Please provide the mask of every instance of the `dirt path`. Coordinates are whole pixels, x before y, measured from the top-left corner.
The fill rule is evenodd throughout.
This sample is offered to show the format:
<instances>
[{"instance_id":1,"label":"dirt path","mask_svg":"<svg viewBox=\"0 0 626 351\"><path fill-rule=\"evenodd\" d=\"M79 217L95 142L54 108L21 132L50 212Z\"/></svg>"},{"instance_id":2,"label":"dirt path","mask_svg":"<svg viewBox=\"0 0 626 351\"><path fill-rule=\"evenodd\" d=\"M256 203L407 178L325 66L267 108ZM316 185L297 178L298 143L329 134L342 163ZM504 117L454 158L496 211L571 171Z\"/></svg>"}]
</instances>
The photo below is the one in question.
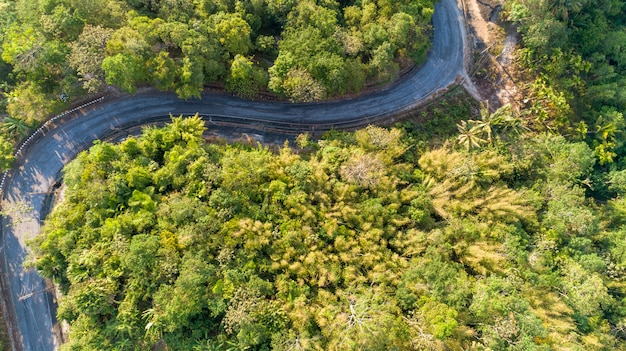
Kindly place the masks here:
<instances>
[{"instance_id":1,"label":"dirt path","mask_svg":"<svg viewBox=\"0 0 626 351\"><path fill-rule=\"evenodd\" d=\"M487 23L483 18L479 4L476 0L465 0L466 5L466 9L468 13L469 17L469 24L472 26L475 37L476 36L474 45L480 47L478 40L488 46L490 42L490 32L489 27Z\"/></svg>"},{"instance_id":2,"label":"dirt path","mask_svg":"<svg viewBox=\"0 0 626 351\"><path fill-rule=\"evenodd\" d=\"M519 93L518 89L515 83L514 78L510 72L514 64L513 60L514 58L514 51L518 44L518 37L519 37L516 26L512 25L507 30L505 40L504 40L502 53L496 59L500 69L505 73L501 79L501 83L502 89L495 90L498 97L503 104L508 103L514 103Z\"/></svg>"},{"instance_id":3,"label":"dirt path","mask_svg":"<svg viewBox=\"0 0 626 351\"><path fill-rule=\"evenodd\" d=\"M503 0L463 0L465 7L465 14L469 28L470 43L474 52L473 63L468 76L481 97L488 102L491 109L495 109L507 103L516 106L519 99L519 90L515 82L513 71L515 66L515 50L519 41L519 35L515 26L510 24L505 32L503 22L500 18Z\"/></svg>"}]
</instances>

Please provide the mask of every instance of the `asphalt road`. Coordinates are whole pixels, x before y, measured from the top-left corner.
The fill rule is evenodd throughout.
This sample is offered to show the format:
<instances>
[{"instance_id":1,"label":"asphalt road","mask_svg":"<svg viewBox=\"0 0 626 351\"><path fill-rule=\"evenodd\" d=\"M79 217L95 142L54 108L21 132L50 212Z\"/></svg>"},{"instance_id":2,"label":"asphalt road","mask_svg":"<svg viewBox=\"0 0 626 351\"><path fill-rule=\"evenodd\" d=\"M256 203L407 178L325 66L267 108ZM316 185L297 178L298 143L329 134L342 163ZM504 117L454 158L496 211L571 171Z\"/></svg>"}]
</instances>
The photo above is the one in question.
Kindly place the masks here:
<instances>
[{"instance_id":1,"label":"asphalt road","mask_svg":"<svg viewBox=\"0 0 626 351\"><path fill-rule=\"evenodd\" d=\"M83 150L87 149L95 140L122 134L131 127L168 120L170 115L191 115L198 113L206 119L208 128L213 124L245 126L280 132L311 131L352 128L380 121L386 117L413 108L454 83L463 71L464 40L465 36L463 19L455 0L442 0L436 5L433 18L434 34L432 47L427 62L409 77L387 89L353 99L323 103L301 104L247 101L223 94L204 95L202 99L183 101L168 93L141 94L114 99L110 98L66 114L43 127L23 149L14 169L4 183L3 210L10 213L2 217L1 255L2 287L6 297L7 318L10 322L11 333L14 337L12 350L48 351L57 349L60 343L55 315L55 302L48 283L31 270L25 270L22 266L27 254L25 241L39 234L46 206L47 195L57 182L63 166ZM23 204L31 207L24 211Z\"/></svg>"}]
</instances>

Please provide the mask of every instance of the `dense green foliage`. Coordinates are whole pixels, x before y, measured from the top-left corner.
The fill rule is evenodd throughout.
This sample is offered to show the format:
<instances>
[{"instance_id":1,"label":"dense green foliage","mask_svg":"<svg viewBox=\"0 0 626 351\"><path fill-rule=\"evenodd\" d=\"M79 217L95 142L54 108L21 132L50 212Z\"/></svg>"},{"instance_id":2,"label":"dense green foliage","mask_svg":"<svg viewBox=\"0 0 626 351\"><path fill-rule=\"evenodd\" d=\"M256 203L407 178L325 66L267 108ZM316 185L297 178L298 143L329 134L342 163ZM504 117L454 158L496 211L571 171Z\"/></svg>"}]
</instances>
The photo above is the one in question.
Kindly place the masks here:
<instances>
[{"instance_id":1,"label":"dense green foliage","mask_svg":"<svg viewBox=\"0 0 626 351\"><path fill-rule=\"evenodd\" d=\"M624 350L625 320L626 234L626 175L615 173L609 186L618 194L602 205L586 195L596 156L584 142L569 142L559 135L531 135L516 127L509 109L481 118L492 123L489 140L468 152L465 145L419 148L401 130L372 127L353 133L333 133L316 143L299 136L297 149L286 146L274 152L260 146L207 144L202 138L203 122L197 118L176 118L163 129L147 128L141 137L132 137L115 146L101 141L66 167L64 201L48 217L42 233L33 243L33 266L58 283L63 293L57 314L72 325L65 350L141 350L156 346L179 350ZM477 119L464 124L480 125Z\"/></svg>"},{"instance_id":2,"label":"dense green foliage","mask_svg":"<svg viewBox=\"0 0 626 351\"><path fill-rule=\"evenodd\" d=\"M63 294L57 314L71 324L67 350L444 350L626 350L626 151L624 141L626 102L626 6L621 0L513 0L506 3L506 15L520 26L524 47L517 55L527 71L527 104L518 114L511 106L463 119L443 104L430 112L437 118L406 132L372 127L353 133L330 133L317 143L299 136L296 149L286 146L274 152L260 146L207 144L202 138L203 124L198 118L176 119L164 129L148 128L141 137L130 138L117 145L99 142L65 168L65 199L47 219L42 235L32 241L32 265L59 284ZM359 90L365 83L391 80L402 66L422 59L427 47L425 35L433 1L238 1L0 0L0 80L6 97L1 106L11 115L3 123L0 145L4 150L41 117L32 111L51 111L64 105L58 97L62 91L72 96L100 89L106 81L132 93L142 83L177 92L182 97L197 96L205 83L220 81L240 96L252 96L265 87L298 102ZM456 124L458 133L453 143L446 129ZM5 158L0 167L9 167L11 158Z\"/></svg>"},{"instance_id":3,"label":"dense green foliage","mask_svg":"<svg viewBox=\"0 0 626 351\"><path fill-rule=\"evenodd\" d=\"M11 147L52 113L61 112L70 102L107 91L107 83L131 94L140 86L153 86L161 90L174 91L182 98L199 97L206 84L223 85L226 90L248 99L266 90L293 101L312 101L361 90L367 85L381 85L397 77L399 70L423 61L429 46L428 33L435 0L353 0L347 1L325 0L209 0L187 1L161 0L0 0L0 119L0 170L9 169L13 161Z\"/></svg>"},{"instance_id":4,"label":"dense green foliage","mask_svg":"<svg viewBox=\"0 0 626 351\"><path fill-rule=\"evenodd\" d=\"M587 141L594 150L601 165L607 165L620 160L626 153L623 142L625 123L623 115L626 111L626 15L626 0L514 0L507 3L509 18L518 23L523 37L524 49L518 54L522 62L532 73L534 81L530 86L528 94L530 112L538 124Z\"/></svg>"},{"instance_id":5,"label":"dense green foliage","mask_svg":"<svg viewBox=\"0 0 626 351\"><path fill-rule=\"evenodd\" d=\"M243 96L250 96L267 86L274 92L294 100L317 100L333 95L359 91L366 83L385 83L397 76L398 69L423 60L429 44L426 34L433 11L433 0L365 0L353 1L235 0L172 1L136 0L1 0L0 5L0 53L3 61L0 65L0 82L8 82L4 88L10 97L7 107L13 117L21 117L18 110L31 101L33 95L48 103L58 100L57 96L63 92L75 97L84 93L101 91L104 83L113 84L128 92L134 92L141 84L154 85L160 89L176 91L183 98L198 97L205 83L226 82L227 89Z\"/></svg>"}]
</instances>

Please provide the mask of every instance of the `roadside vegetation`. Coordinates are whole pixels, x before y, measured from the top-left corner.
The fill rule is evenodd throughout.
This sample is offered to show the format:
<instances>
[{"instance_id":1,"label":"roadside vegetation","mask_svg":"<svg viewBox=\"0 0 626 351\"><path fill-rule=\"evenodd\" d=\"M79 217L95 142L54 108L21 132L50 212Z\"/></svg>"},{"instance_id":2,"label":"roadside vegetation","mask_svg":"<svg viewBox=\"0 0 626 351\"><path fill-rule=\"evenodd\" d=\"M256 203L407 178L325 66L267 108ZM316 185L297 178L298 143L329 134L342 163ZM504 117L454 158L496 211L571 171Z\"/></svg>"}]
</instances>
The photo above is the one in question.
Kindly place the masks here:
<instances>
[{"instance_id":1,"label":"roadside vegetation","mask_svg":"<svg viewBox=\"0 0 626 351\"><path fill-rule=\"evenodd\" d=\"M626 109L626 24L625 20L626 2L617 0L589 0L559 1L516 0L506 2L506 17L519 25L524 47L516 54L521 65L526 71L522 78L527 82L526 99L526 108L535 128L565 135L572 140L585 141L594 151L597 157L597 166L609 171L623 168L622 157L625 153L624 146L624 113Z\"/></svg>"},{"instance_id":2,"label":"roadside vegetation","mask_svg":"<svg viewBox=\"0 0 626 351\"><path fill-rule=\"evenodd\" d=\"M300 135L296 143L273 152L260 145L208 145L202 137L204 123L197 117L176 118L163 129L152 128L117 145L99 142L65 168L65 200L48 218L41 235L30 244L34 251L31 264L61 287L59 317L71 323L67 350L148 349L157 345L176 350L426 350L550 350L624 350L623 333L626 314L623 303L625 268L623 177L612 176L610 200L598 202L590 196L596 156L586 142L572 142L560 135L530 132L511 109L505 108L476 120L468 120L458 125L481 129L473 135L461 134L440 146L417 148L413 138L403 130L371 127L352 133L333 132L316 142Z\"/></svg>"},{"instance_id":3,"label":"roadside vegetation","mask_svg":"<svg viewBox=\"0 0 626 351\"><path fill-rule=\"evenodd\" d=\"M366 84L385 83L395 78L400 69L422 61L429 46L428 31L433 9L433 0L407 1L305 1L275 0L259 1L237 0L199 1L190 3L141 0L101 0L79 1L59 0L13 1L3 0L0 4L2 10L0 43L3 63L0 67L1 81L9 81L5 92L14 98L7 101L8 112L21 109L12 100L36 97L35 101L57 101L61 93L73 97L101 91L105 84L113 84L127 92L133 92L141 85L152 85L160 89L175 91L183 98L198 97L206 83L224 83L227 89L243 96L253 96L262 88L294 100L316 100L348 92L358 92Z\"/></svg>"},{"instance_id":4,"label":"roadside vegetation","mask_svg":"<svg viewBox=\"0 0 626 351\"><path fill-rule=\"evenodd\" d=\"M9 169L12 162L12 145L25 136L49 115L63 110L72 102L115 89L130 93L145 85L176 92L183 99L198 97L206 85L216 86L243 97L252 98L260 92L270 92L276 97L299 102L321 100L387 83L397 78L400 72L422 62L429 47L430 20L433 12L433 0L369 1L221 0L193 1L115 0L0 0L0 152L0 170Z\"/></svg>"}]
</instances>

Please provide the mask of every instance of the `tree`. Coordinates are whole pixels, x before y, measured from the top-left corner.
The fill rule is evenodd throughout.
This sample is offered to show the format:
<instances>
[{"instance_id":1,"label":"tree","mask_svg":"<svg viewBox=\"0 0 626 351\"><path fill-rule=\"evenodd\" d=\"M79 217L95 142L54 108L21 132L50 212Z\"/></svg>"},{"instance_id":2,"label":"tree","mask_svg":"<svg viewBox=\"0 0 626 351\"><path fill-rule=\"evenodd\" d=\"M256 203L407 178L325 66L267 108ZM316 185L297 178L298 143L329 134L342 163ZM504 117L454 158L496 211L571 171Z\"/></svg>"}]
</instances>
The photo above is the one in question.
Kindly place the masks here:
<instances>
[{"instance_id":1,"label":"tree","mask_svg":"<svg viewBox=\"0 0 626 351\"><path fill-rule=\"evenodd\" d=\"M84 88L91 93L99 91L101 88L105 78L102 66L105 56L106 42L112 37L113 29L96 26L86 25L76 41L72 43L69 58L69 63L79 74L83 83Z\"/></svg>"},{"instance_id":2,"label":"tree","mask_svg":"<svg viewBox=\"0 0 626 351\"><path fill-rule=\"evenodd\" d=\"M602 315L603 307L607 307L611 302L611 298L607 292L607 288L601 278L597 273L590 274L578 264L569 261L565 269L564 288L567 295L569 303L581 314L588 317L595 315Z\"/></svg>"},{"instance_id":3,"label":"tree","mask_svg":"<svg viewBox=\"0 0 626 351\"><path fill-rule=\"evenodd\" d=\"M84 22L76 16L74 12L69 8L61 4L60 4L53 8L50 14L43 14L41 17L41 21L44 33L51 38L63 38L69 41L73 41L76 39L83 29Z\"/></svg>"},{"instance_id":4,"label":"tree","mask_svg":"<svg viewBox=\"0 0 626 351\"><path fill-rule=\"evenodd\" d=\"M471 119L466 122L462 121L460 125L456 125L460 133L458 139L459 143L467 146L469 140L474 139L478 144L482 143L475 137L479 135L479 139L482 139L484 143L494 143L494 136L500 139L520 136L525 131L529 131L522 119L516 116L512 109L511 105L504 105L494 112L490 114L488 106L486 104L481 107L480 113L481 119L477 120ZM467 126L470 125L472 126L468 131ZM477 146L472 143L472 147Z\"/></svg>"},{"instance_id":5,"label":"tree","mask_svg":"<svg viewBox=\"0 0 626 351\"><path fill-rule=\"evenodd\" d=\"M8 94L8 103L6 108L9 115L13 118L22 120L27 125L35 125L45 119L51 113L60 111L65 104L56 97L49 94L44 93L40 87L33 83L22 83L15 87L13 91Z\"/></svg>"},{"instance_id":6,"label":"tree","mask_svg":"<svg viewBox=\"0 0 626 351\"><path fill-rule=\"evenodd\" d=\"M17 67L19 70L29 71L33 69L36 65L37 60L40 56L43 48L43 36L32 27L21 26L17 24L13 24L8 28L8 32L5 39L2 44L2 49L1 58L6 62Z\"/></svg>"},{"instance_id":7,"label":"tree","mask_svg":"<svg viewBox=\"0 0 626 351\"><path fill-rule=\"evenodd\" d=\"M260 69L254 66L254 64L250 59L238 54L234 58L230 70L229 75L226 80L226 89L233 92L242 97L250 98L256 95L261 88L266 85L267 79L265 73Z\"/></svg>"},{"instance_id":8,"label":"tree","mask_svg":"<svg viewBox=\"0 0 626 351\"><path fill-rule=\"evenodd\" d=\"M355 153L348 161L343 164L340 170L340 174L345 181L350 183L354 183L364 188L371 188L375 187L384 175L384 163L378 158L369 154L360 155Z\"/></svg>"},{"instance_id":9,"label":"tree","mask_svg":"<svg viewBox=\"0 0 626 351\"><path fill-rule=\"evenodd\" d=\"M480 127L462 120L457 126L459 133L457 140L459 144L465 147L467 151L471 150L473 148L478 148L482 144L488 142L481 137L483 132Z\"/></svg>"},{"instance_id":10,"label":"tree","mask_svg":"<svg viewBox=\"0 0 626 351\"><path fill-rule=\"evenodd\" d=\"M12 143L4 138L5 137L0 136L0 170L5 171L11 169L13 164L14 158L14 148Z\"/></svg>"},{"instance_id":11,"label":"tree","mask_svg":"<svg viewBox=\"0 0 626 351\"><path fill-rule=\"evenodd\" d=\"M151 51L151 47L150 38L142 34L136 29L129 26L125 26L113 32L106 42L106 52L108 57L118 54L124 54L138 61L143 60L148 57Z\"/></svg>"},{"instance_id":12,"label":"tree","mask_svg":"<svg viewBox=\"0 0 626 351\"><path fill-rule=\"evenodd\" d=\"M175 87L176 76L178 69L176 63L169 55L166 51L161 51L158 55L151 60L149 64L149 68L154 85L161 90L169 90Z\"/></svg>"},{"instance_id":13,"label":"tree","mask_svg":"<svg viewBox=\"0 0 626 351\"><path fill-rule=\"evenodd\" d=\"M570 19L570 14L575 14L579 12L583 7L586 1L582 0L552 0L550 5L555 15L566 21Z\"/></svg>"},{"instance_id":14,"label":"tree","mask_svg":"<svg viewBox=\"0 0 626 351\"><path fill-rule=\"evenodd\" d=\"M372 50L372 57L369 63L369 65L374 72L377 79L380 83L385 83L390 81L397 76L399 66L393 61L395 49L389 41L384 41L381 45Z\"/></svg>"},{"instance_id":15,"label":"tree","mask_svg":"<svg viewBox=\"0 0 626 351\"><path fill-rule=\"evenodd\" d=\"M155 293L153 302L154 312L148 322L146 329L158 328L165 333L171 333L186 328L193 327L194 317L201 314L205 305L206 294L208 290L207 286L211 284L211 277L215 272L215 268L208 264L202 259L198 257L184 257L180 265L180 274L173 285L165 284Z\"/></svg>"},{"instance_id":16,"label":"tree","mask_svg":"<svg viewBox=\"0 0 626 351\"><path fill-rule=\"evenodd\" d=\"M107 84L111 84L119 86L123 90L129 93L134 93L136 90L138 85L146 80L145 68L142 63L138 58L125 54L120 53L113 56L106 57L102 63L102 68L105 74Z\"/></svg>"},{"instance_id":17,"label":"tree","mask_svg":"<svg viewBox=\"0 0 626 351\"><path fill-rule=\"evenodd\" d=\"M10 117L6 117L3 122L3 128L7 133L15 138L19 139L25 137L31 129L25 122L26 121L16 118Z\"/></svg>"},{"instance_id":18,"label":"tree","mask_svg":"<svg viewBox=\"0 0 626 351\"><path fill-rule=\"evenodd\" d=\"M105 27L116 28L125 22L125 17L128 11L128 6L125 2L117 0L69 0L70 5L75 11L75 16L87 24L96 25L100 25Z\"/></svg>"},{"instance_id":19,"label":"tree","mask_svg":"<svg viewBox=\"0 0 626 351\"><path fill-rule=\"evenodd\" d=\"M219 41L224 48L231 56L244 55L253 47L250 37L252 30L249 24L238 14L231 14L219 13L211 16L210 20L213 25L213 29Z\"/></svg>"},{"instance_id":20,"label":"tree","mask_svg":"<svg viewBox=\"0 0 626 351\"><path fill-rule=\"evenodd\" d=\"M287 96L289 97L292 102L308 102L322 100L326 95L325 89L320 82L315 80L305 69L293 68L287 73L286 78L282 84L282 88Z\"/></svg>"},{"instance_id":21,"label":"tree","mask_svg":"<svg viewBox=\"0 0 626 351\"><path fill-rule=\"evenodd\" d=\"M273 21L279 24L283 24L286 22L288 15L291 11L297 4L297 1L293 0L267 0L267 10L270 17Z\"/></svg>"},{"instance_id":22,"label":"tree","mask_svg":"<svg viewBox=\"0 0 626 351\"><path fill-rule=\"evenodd\" d=\"M204 83L227 82L236 55L243 55L258 64L260 71L269 66L269 89L294 101L317 101L332 95L360 91L367 80L378 77L382 83L396 76L398 68L410 65L413 51L424 51L423 39L432 8L431 2L393 4L389 1L367 2L363 4L281 0L274 1L244 0L197 1L193 4L179 0L92 0L37 1L34 5L20 0L2 3L0 23L3 60L9 64L0 66L0 75L11 82L4 87L18 86L27 81L45 93L72 99L100 91L105 83L118 85L126 92L134 92L138 84L151 83L160 89L178 91L182 98L197 97ZM256 74L255 82L265 81L261 74ZM234 87L236 79L230 76L230 85Z\"/></svg>"},{"instance_id":23,"label":"tree","mask_svg":"<svg viewBox=\"0 0 626 351\"><path fill-rule=\"evenodd\" d=\"M199 98L201 94L203 87L204 76L201 64L192 58L186 57L182 59L182 65L178 72L179 82L175 91L180 98L187 99L194 97Z\"/></svg>"},{"instance_id":24,"label":"tree","mask_svg":"<svg viewBox=\"0 0 626 351\"><path fill-rule=\"evenodd\" d=\"M70 346L79 350L163 347L194 350L229 347L286 350L306 347L326 350L503 349L544 351L556 341L569 349L581 348L590 337L614 349L623 346L612 334L624 319L616 307L623 290L612 278L623 276L623 204L616 199L607 204L590 202L583 188L575 185L593 169L593 154L587 146L551 136L518 138L513 149L504 138L495 147L469 152L448 147L420 150L419 162L413 162L412 140L398 130L372 127L353 133L332 133L296 153L286 145L276 152L253 144L219 145L204 142L204 122L198 117L173 119L165 128L148 127L141 136L128 138L119 145L99 142L65 168L65 202L54 210L44 225L43 235L33 241L33 265L60 284L65 297L60 300L59 317L70 321ZM546 330L545 325L559 325L561 329ZM494 124L493 138L500 134ZM573 332L585 337L571 338Z\"/></svg>"},{"instance_id":25,"label":"tree","mask_svg":"<svg viewBox=\"0 0 626 351\"><path fill-rule=\"evenodd\" d=\"M164 19L168 21L177 21L186 22L193 18L195 8L194 7L195 4L186 1L176 0L162 0L155 4L151 6L158 7L158 13L159 17Z\"/></svg>"}]
</instances>

